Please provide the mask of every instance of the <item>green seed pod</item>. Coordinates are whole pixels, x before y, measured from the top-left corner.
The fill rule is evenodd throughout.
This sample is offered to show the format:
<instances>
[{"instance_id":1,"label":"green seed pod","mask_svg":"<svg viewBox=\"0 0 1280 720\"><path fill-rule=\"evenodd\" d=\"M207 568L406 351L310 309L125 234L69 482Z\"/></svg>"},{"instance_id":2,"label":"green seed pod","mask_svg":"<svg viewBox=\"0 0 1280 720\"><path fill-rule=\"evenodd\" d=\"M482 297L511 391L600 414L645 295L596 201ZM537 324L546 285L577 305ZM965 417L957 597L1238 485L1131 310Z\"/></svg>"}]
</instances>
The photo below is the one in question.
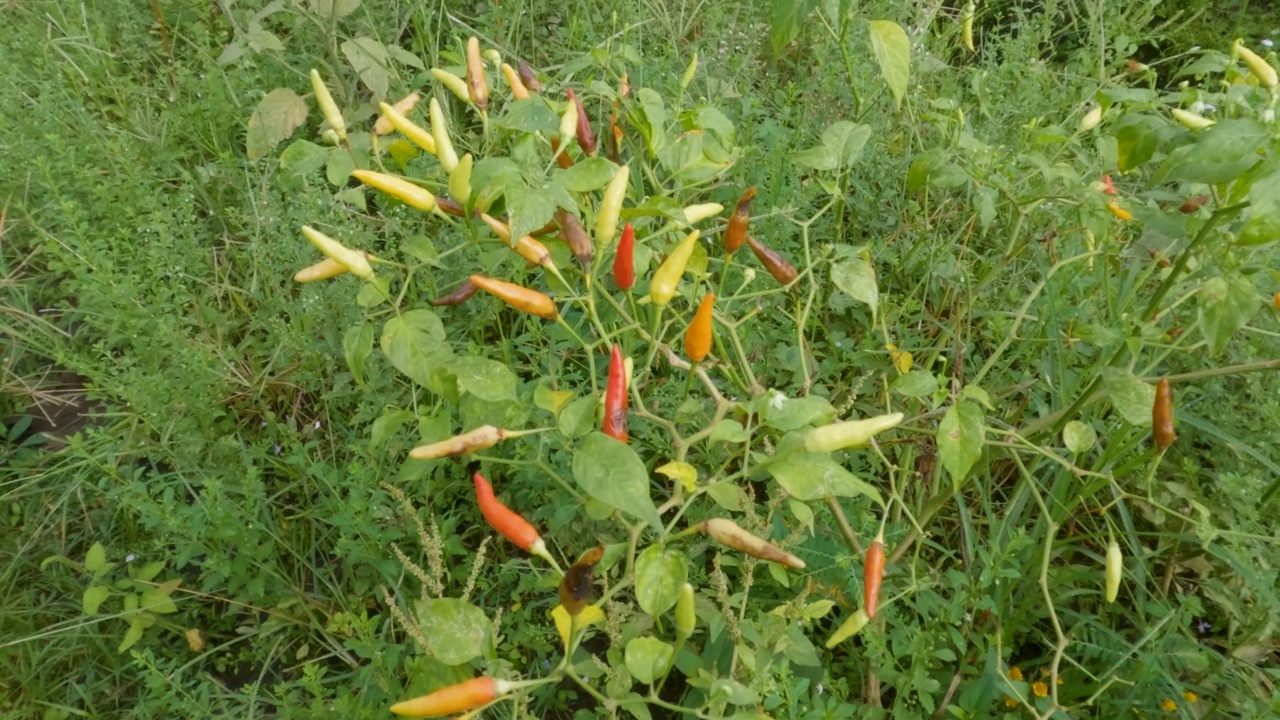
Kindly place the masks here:
<instances>
[{"instance_id":1,"label":"green seed pod","mask_svg":"<svg viewBox=\"0 0 1280 720\"><path fill-rule=\"evenodd\" d=\"M682 640L686 639L693 634L696 623L694 587L687 582L682 585L675 609L676 635Z\"/></svg>"}]
</instances>

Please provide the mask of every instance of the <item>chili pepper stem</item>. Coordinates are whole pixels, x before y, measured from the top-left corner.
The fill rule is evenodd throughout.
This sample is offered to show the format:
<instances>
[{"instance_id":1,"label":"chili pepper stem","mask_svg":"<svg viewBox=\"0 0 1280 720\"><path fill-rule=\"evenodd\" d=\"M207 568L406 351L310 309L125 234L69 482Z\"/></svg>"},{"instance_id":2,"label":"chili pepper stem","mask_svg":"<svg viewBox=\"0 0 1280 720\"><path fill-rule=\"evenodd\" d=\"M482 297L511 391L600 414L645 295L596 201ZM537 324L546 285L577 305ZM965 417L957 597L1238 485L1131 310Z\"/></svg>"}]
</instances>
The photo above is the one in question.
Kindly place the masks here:
<instances>
[{"instance_id":1,"label":"chili pepper stem","mask_svg":"<svg viewBox=\"0 0 1280 720\"><path fill-rule=\"evenodd\" d=\"M558 576L563 577L564 573L554 558L546 547L545 543L541 538L529 548L528 552L547 561L552 567Z\"/></svg>"},{"instance_id":2,"label":"chili pepper stem","mask_svg":"<svg viewBox=\"0 0 1280 720\"><path fill-rule=\"evenodd\" d=\"M665 308L665 303L655 305L652 312L649 330L649 337L650 343L644 366L647 369L651 367L660 341L658 334L662 315Z\"/></svg>"},{"instance_id":3,"label":"chili pepper stem","mask_svg":"<svg viewBox=\"0 0 1280 720\"><path fill-rule=\"evenodd\" d=\"M587 356L593 393L598 392L595 361L594 355L591 351L591 346L586 343L576 331L564 320L563 316L558 314L555 318L557 322L579 342Z\"/></svg>"},{"instance_id":4,"label":"chili pepper stem","mask_svg":"<svg viewBox=\"0 0 1280 720\"><path fill-rule=\"evenodd\" d=\"M686 380L682 394L681 403L687 398L690 392L695 375L701 363L699 362L695 362L691 364L687 373Z\"/></svg>"},{"instance_id":5,"label":"chili pepper stem","mask_svg":"<svg viewBox=\"0 0 1280 720\"><path fill-rule=\"evenodd\" d=\"M730 250L726 255L723 265L716 293L716 297L723 297L725 287L729 273L730 268L735 252Z\"/></svg>"}]
</instances>

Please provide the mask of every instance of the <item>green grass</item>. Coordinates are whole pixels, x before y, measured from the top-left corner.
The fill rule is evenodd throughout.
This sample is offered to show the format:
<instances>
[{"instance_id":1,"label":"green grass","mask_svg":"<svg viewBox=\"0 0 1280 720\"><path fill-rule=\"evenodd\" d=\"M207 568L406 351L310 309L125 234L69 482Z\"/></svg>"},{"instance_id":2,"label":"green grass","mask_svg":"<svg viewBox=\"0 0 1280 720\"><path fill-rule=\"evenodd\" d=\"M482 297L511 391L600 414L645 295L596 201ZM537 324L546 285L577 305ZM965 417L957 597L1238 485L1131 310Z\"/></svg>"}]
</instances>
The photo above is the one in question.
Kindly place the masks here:
<instances>
[{"instance_id":1,"label":"green grass","mask_svg":"<svg viewBox=\"0 0 1280 720\"><path fill-rule=\"evenodd\" d=\"M745 185L759 188L752 231L797 263L810 251L816 278L795 296L765 295L768 311L736 329L761 387L825 396L844 416L882 413L887 396L913 420L876 454L842 455L846 467L897 500L888 513L890 605L854 643L820 653L816 667L782 652L790 627L768 611L835 600L831 613L803 624L816 646L860 603L862 563L821 501L813 534L764 475L743 481L779 543L789 535L810 569L787 578L729 560L722 571L699 545L692 576L709 616L723 619L730 594L752 610L741 619L767 668L738 671L772 717L934 717L945 701L971 718L1003 713L1010 666L1029 676L1049 667L1062 640L1063 704L1097 700L1071 717L1164 717L1159 700L1176 698L1179 717L1260 717L1276 710L1276 431L1280 418L1277 373L1215 370L1277 357L1277 314L1264 306L1218 357L1199 345L1193 285L1220 271L1238 271L1267 299L1280 284L1275 244L1247 253L1224 244L1168 296L1159 322L1137 323L1163 277L1140 230L1078 208L1088 183L1111 170L1102 144L1052 139L1054 125L1070 133L1097 88L1122 86L1124 57L1141 56L1172 90L1176 56L1193 43L1221 50L1269 22L1263 10L1239 2L1229 29L1188 1L1162 15L1132 3L980 4L976 57L960 48L956 7L935 6L915 17L890 2L856 8L857 19L892 18L913 29L912 84L899 111L873 62L864 23L855 20L843 47L812 17L776 59L770 47L770 7L690 2L477 3L449 8L367 0L342 23L338 37L291 8L260 20L283 44L219 63L227 46L250 32L262 3L161 3L161 19L135 3L1 3L0 200L7 207L0 246L0 409L5 425L0 450L0 713L8 717L385 717L388 704L433 686L443 673L540 677L561 650L547 620L556 585L479 522L463 463L408 464L403 456L420 439L489 420L511 428L558 423L531 403L539 381L589 394L580 348L569 334L477 301L444 314L455 354L494 358L517 371L519 403L456 403L406 381L376 355L358 384L344 361L343 335L370 317L347 282L296 286L291 273L316 259L296 227L314 223L396 258L401 240L422 233L442 252L467 237L398 208L359 211L335 200L323 172L287 179L278 168L283 143L259 162L245 158L245 126L263 94L279 86L308 94L307 69L322 67L346 109L369 101L337 46L354 35L395 42L427 63L456 64L468 33L557 77L566 66L580 89L600 76L583 57L600 42L626 58L632 84L670 96L695 50L702 63L686 97L719 107L735 125L741 154L728 176L680 200L731 204ZM628 537L613 521L590 519L548 473L572 488L572 443L544 438L504 456L505 501L528 512L561 558ZM405 600L421 590L391 546L498 621L499 644L484 663L446 671L394 621L383 590ZM1163 456L1103 398L1075 404L1109 366L1129 367L1137 377L1175 376L1180 440ZM960 387L978 385L991 395L986 451L957 493L938 459L934 433ZM836 176L796 165L794 156L842 119L869 125L870 141L833 198L822 186ZM93 411L92 423L54 452L26 435L23 416L71 397ZM450 288L473 267L520 273L501 250L466 248L416 281L409 306ZM878 314L831 287L829 270L865 245L878 279ZM692 432L713 417L708 405L682 405L683 375L657 373L645 388L653 406ZM534 691L526 707L535 717L599 716L594 699L569 682ZM169 580L176 612L161 614L129 650L117 650L131 625L125 602ZM940 390L906 397L896 390L886 342L911 352ZM1101 551L1114 533L1128 558L1122 604L1100 604ZM659 424L633 419L633 439L649 469L683 453ZM1072 408L1104 441L1077 455L1065 450L1056 413ZM932 150L964 180L907 187L914 162ZM864 498L847 498L840 507L863 541L875 533L884 513ZM1164 200L1146 168L1115 181L1135 204ZM721 443L687 451L704 478L738 462ZM726 660L745 651L709 634L701 657ZM81 599L93 584L113 588L97 615L85 614ZM115 566L95 576L83 564L96 542ZM1102 254L1087 265L1082 225L1093 227ZM393 84L390 95L431 82L415 70ZM638 612L617 633L649 632ZM316 111L296 135L315 140Z\"/></svg>"}]
</instances>

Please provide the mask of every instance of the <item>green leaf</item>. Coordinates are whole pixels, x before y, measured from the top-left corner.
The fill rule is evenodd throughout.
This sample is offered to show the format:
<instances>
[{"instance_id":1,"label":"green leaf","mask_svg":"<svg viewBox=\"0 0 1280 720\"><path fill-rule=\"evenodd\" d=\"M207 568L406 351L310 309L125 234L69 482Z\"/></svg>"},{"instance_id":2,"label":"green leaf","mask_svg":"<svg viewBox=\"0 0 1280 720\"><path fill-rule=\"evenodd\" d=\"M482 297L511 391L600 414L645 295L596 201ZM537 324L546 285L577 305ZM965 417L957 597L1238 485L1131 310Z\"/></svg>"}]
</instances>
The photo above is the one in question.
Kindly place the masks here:
<instances>
[{"instance_id":1,"label":"green leaf","mask_svg":"<svg viewBox=\"0 0 1280 720\"><path fill-rule=\"evenodd\" d=\"M1143 381L1126 369L1110 367L1102 369L1101 376L1104 388L1112 404L1126 421L1136 426L1149 426L1152 421L1151 415L1155 397L1155 387Z\"/></svg>"},{"instance_id":2,"label":"green leaf","mask_svg":"<svg viewBox=\"0 0 1280 720\"><path fill-rule=\"evenodd\" d=\"M825 424L834 418L836 410L825 397L811 395L799 398L787 398L774 390L775 395L762 407L762 425L785 432L813 425Z\"/></svg>"},{"instance_id":3,"label":"green leaf","mask_svg":"<svg viewBox=\"0 0 1280 720\"><path fill-rule=\"evenodd\" d=\"M85 592L82 599L83 610L86 615L92 616L97 614L101 604L107 600L110 594L110 587L99 585L95 585L88 588Z\"/></svg>"},{"instance_id":4,"label":"green leaf","mask_svg":"<svg viewBox=\"0 0 1280 720\"><path fill-rule=\"evenodd\" d=\"M449 371L455 375L461 389L476 396L481 399L492 402L515 400L517 379L513 372L504 364L494 360L473 356L457 357L448 364Z\"/></svg>"},{"instance_id":5,"label":"green leaf","mask_svg":"<svg viewBox=\"0 0 1280 720\"><path fill-rule=\"evenodd\" d=\"M326 178L329 183L338 188L345 188L352 172L356 169L354 158L343 148L330 148L329 156L326 168ZM365 192L362 188L347 188L337 193L338 199L351 198L344 201L351 202L357 197L362 208L364 204ZM381 196L379 201L388 204L394 204L399 202L386 196Z\"/></svg>"},{"instance_id":6,"label":"green leaf","mask_svg":"<svg viewBox=\"0 0 1280 720\"><path fill-rule=\"evenodd\" d=\"M506 206L509 217L509 224L513 238L524 236L545 224L552 219L555 209L562 205L551 191L553 186L547 184L531 187L521 183L507 185L505 190Z\"/></svg>"},{"instance_id":7,"label":"green leaf","mask_svg":"<svg viewBox=\"0 0 1280 720\"><path fill-rule=\"evenodd\" d=\"M1064 443L1068 450L1074 453L1079 453L1087 451L1097 443L1097 435L1092 426L1077 420L1073 420L1064 425L1063 436Z\"/></svg>"},{"instance_id":8,"label":"green leaf","mask_svg":"<svg viewBox=\"0 0 1280 720\"><path fill-rule=\"evenodd\" d=\"M364 370L366 360L372 351L374 339L374 328L372 323L363 323L350 329L344 334L343 343L344 357L357 385L365 385Z\"/></svg>"},{"instance_id":9,"label":"green leaf","mask_svg":"<svg viewBox=\"0 0 1280 720\"><path fill-rule=\"evenodd\" d=\"M329 149L306 140L299 139L293 142L281 153L279 161L281 174L299 177L309 175L324 166L329 154Z\"/></svg>"},{"instance_id":10,"label":"green leaf","mask_svg":"<svg viewBox=\"0 0 1280 720\"><path fill-rule=\"evenodd\" d=\"M984 415L980 406L972 402L961 400L948 409L939 426L936 438L939 457L944 467L952 477L954 487L958 487L981 456L984 439L983 435Z\"/></svg>"},{"instance_id":11,"label":"green leaf","mask_svg":"<svg viewBox=\"0 0 1280 720\"><path fill-rule=\"evenodd\" d=\"M934 375L927 370L917 369L909 372L895 379L891 385L891 389L906 397L913 398L925 397L938 390L938 382Z\"/></svg>"},{"instance_id":12,"label":"green leaf","mask_svg":"<svg viewBox=\"0 0 1280 720\"><path fill-rule=\"evenodd\" d=\"M420 385L431 386L432 372L436 367L448 361L452 354L446 341L443 325L437 316L429 310L417 309L392 318L384 326L380 347L396 369Z\"/></svg>"},{"instance_id":13,"label":"green leaf","mask_svg":"<svg viewBox=\"0 0 1280 720\"><path fill-rule=\"evenodd\" d=\"M828 497L850 497L858 495L865 495L876 503L883 505L882 497L876 488L858 478L836 462L829 453L816 453L796 452L785 455L767 466L772 477L792 496L803 501L819 500Z\"/></svg>"},{"instance_id":14,"label":"green leaf","mask_svg":"<svg viewBox=\"0 0 1280 720\"><path fill-rule=\"evenodd\" d=\"M424 235L415 235L405 240L402 246L402 251L407 255L425 264L440 268L444 267L439 261L439 252L432 241Z\"/></svg>"},{"instance_id":15,"label":"green leaf","mask_svg":"<svg viewBox=\"0 0 1280 720\"><path fill-rule=\"evenodd\" d=\"M774 58L779 58L783 49L797 37L803 25L803 21L817 5L817 0L773 0L771 19L770 42Z\"/></svg>"},{"instance_id":16,"label":"green leaf","mask_svg":"<svg viewBox=\"0 0 1280 720\"><path fill-rule=\"evenodd\" d=\"M989 230L996 217L996 201L998 197L998 191L994 187L983 185L975 190L972 200L974 208L978 214L979 222L983 230Z\"/></svg>"},{"instance_id":17,"label":"green leaf","mask_svg":"<svg viewBox=\"0 0 1280 720\"><path fill-rule=\"evenodd\" d=\"M140 618L136 618L131 621L129 628L117 649L117 652L122 653L126 651L139 641L142 637L145 630L145 622Z\"/></svg>"},{"instance_id":18,"label":"green leaf","mask_svg":"<svg viewBox=\"0 0 1280 720\"><path fill-rule=\"evenodd\" d=\"M167 562L163 560L148 563L137 569L133 575L134 579L142 581L152 581L164 568Z\"/></svg>"},{"instance_id":19,"label":"green leaf","mask_svg":"<svg viewBox=\"0 0 1280 720\"><path fill-rule=\"evenodd\" d=\"M618 170L618 166L605 158L599 157L585 159L576 163L567 169L553 169L552 181L572 192L590 192L601 189L607 185Z\"/></svg>"},{"instance_id":20,"label":"green leaf","mask_svg":"<svg viewBox=\"0 0 1280 720\"><path fill-rule=\"evenodd\" d=\"M95 542L87 552L84 563L84 566L87 571L96 574L106 569L107 564L105 554L105 549L100 542Z\"/></svg>"},{"instance_id":21,"label":"green leaf","mask_svg":"<svg viewBox=\"0 0 1280 720\"><path fill-rule=\"evenodd\" d=\"M870 307L874 319L878 309L878 288L875 271L868 260L858 257L850 257L835 263L831 267L831 281L839 290Z\"/></svg>"},{"instance_id":22,"label":"green leaf","mask_svg":"<svg viewBox=\"0 0 1280 720\"><path fill-rule=\"evenodd\" d=\"M591 432L573 454L572 471L575 479L587 494L632 517L645 521L660 534L666 532L649 493L649 476L637 453L630 446L600 432Z\"/></svg>"},{"instance_id":23,"label":"green leaf","mask_svg":"<svg viewBox=\"0 0 1280 720\"><path fill-rule=\"evenodd\" d=\"M420 599L414 604L415 615L424 635L428 638L433 656L447 665L460 665L484 654L490 638L491 625L484 611L468 602L458 598Z\"/></svg>"},{"instance_id":24,"label":"green leaf","mask_svg":"<svg viewBox=\"0 0 1280 720\"><path fill-rule=\"evenodd\" d=\"M407 410L393 408L386 411L372 423L370 431L369 450L372 454L380 448L397 432L407 424L417 419L413 413Z\"/></svg>"},{"instance_id":25,"label":"green leaf","mask_svg":"<svg viewBox=\"0 0 1280 720\"><path fill-rule=\"evenodd\" d=\"M249 161L255 161L265 156L276 144L290 137L296 128L304 122L308 114L308 106L305 100L289 88L277 88L266 95L259 103L248 122L246 140L246 153Z\"/></svg>"},{"instance_id":26,"label":"green leaf","mask_svg":"<svg viewBox=\"0 0 1280 720\"><path fill-rule=\"evenodd\" d=\"M1159 124L1149 117L1138 115L1130 115L1123 118L1113 126L1112 134L1116 142L1117 162L1118 169L1122 172L1128 172L1147 162L1152 158L1159 143Z\"/></svg>"},{"instance_id":27,"label":"green leaf","mask_svg":"<svg viewBox=\"0 0 1280 720\"><path fill-rule=\"evenodd\" d=\"M1192 183L1217 184L1234 181L1260 161L1259 149L1268 145L1269 132L1265 126L1253 120L1223 120L1206 130L1195 133L1196 142L1174 149L1158 173L1152 178L1152 182L1179 181Z\"/></svg>"},{"instance_id":28,"label":"green leaf","mask_svg":"<svg viewBox=\"0 0 1280 720\"><path fill-rule=\"evenodd\" d=\"M636 598L642 610L651 616L656 617L666 612L676 604L681 587L688 579L688 560L684 553L677 549L658 545L651 545L637 557L635 568Z\"/></svg>"},{"instance_id":29,"label":"green leaf","mask_svg":"<svg viewBox=\"0 0 1280 720\"><path fill-rule=\"evenodd\" d=\"M707 486L706 491L717 505L729 511L738 512L742 511L745 501L745 495L742 489L736 485L726 482L718 482Z\"/></svg>"},{"instance_id":30,"label":"green leaf","mask_svg":"<svg viewBox=\"0 0 1280 720\"><path fill-rule=\"evenodd\" d=\"M1250 205L1246 222L1238 238L1238 244L1246 246L1255 246L1270 243L1280 238L1280 171L1273 171L1253 181L1250 190Z\"/></svg>"},{"instance_id":31,"label":"green leaf","mask_svg":"<svg viewBox=\"0 0 1280 720\"><path fill-rule=\"evenodd\" d=\"M387 69L390 64L387 49L382 43L372 37L362 36L342 43L341 50L362 81L372 92L375 98L387 98L389 78Z\"/></svg>"},{"instance_id":32,"label":"green leaf","mask_svg":"<svg viewBox=\"0 0 1280 720\"><path fill-rule=\"evenodd\" d=\"M576 438L587 434L594 428L596 420L596 411L600 404L599 398L595 396L586 396L573 401L563 408L558 417L558 426L561 432L568 438Z\"/></svg>"},{"instance_id":33,"label":"green leaf","mask_svg":"<svg viewBox=\"0 0 1280 720\"><path fill-rule=\"evenodd\" d=\"M140 593L139 602L139 610L160 614L172 614L179 611L170 596L170 592L166 590L156 589Z\"/></svg>"},{"instance_id":34,"label":"green leaf","mask_svg":"<svg viewBox=\"0 0 1280 720\"><path fill-rule=\"evenodd\" d=\"M747 441L750 437L741 423L736 420L728 419L724 419L714 427L708 440L708 446L718 442L739 443Z\"/></svg>"},{"instance_id":35,"label":"green leaf","mask_svg":"<svg viewBox=\"0 0 1280 720\"><path fill-rule=\"evenodd\" d=\"M644 636L634 638L627 643L624 653L625 665L633 677L643 683L650 684L665 675L671 667L674 657L674 648L669 644L656 638Z\"/></svg>"},{"instance_id":36,"label":"green leaf","mask_svg":"<svg viewBox=\"0 0 1280 720\"><path fill-rule=\"evenodd\" d=\"M558 130L559 118L547 105L543 99L532 97L515 101L506 105L504 113L494 119L494 128L509 130L525 133L553 133Z\"/></svg>"},{"instance_id":37,"label":"green leaf","mask_svg":"<svg viewBox=\"0 0 1280 720\"><path fill-rule=\"evenodd\" d=\"M869 22L870 38L874 55L882 74L900 108L908 87L910 66L910 43L907 34L899 24L893 21L875 20Z\"/></svg>"},{"instance_id":38,"label":"green leaf","mask_svg":"<svg viewBox=\"0 0 1280 720\"><path fill-rule=\"evenodd\" d=\"M871 126L864 124L858 124L848 121L838 121L830 126L823 132L822 139L823 145L831 151L841 165L851 165L859 159L871 133Z\"/></svg>"},{"instance_id":39,"label":"green leaf","mask_svg":"<svg viewBox=\"0 0 1280 720\"><path fill-rule=\"evenodd\" d=\"M1224 349L1235 332L1246 325L1259 308L1261 301L1258 293L1252 283L1240 276L1220 277L1209 279L1200 289L1198 300L1199 327L1207 343L1211 354L1217 355Z\"/></svg>"},{"instance_id":40,"label":"green leaf","mask_svg":"<svg viewBox=\"0 0 1280 720\"><path fill-rule=\"evenodd\" d=\"M327 21L343 18L356 10L360 4L360 0L310 0L309 5L320 17Z\"/></svg>"}]
</instances>

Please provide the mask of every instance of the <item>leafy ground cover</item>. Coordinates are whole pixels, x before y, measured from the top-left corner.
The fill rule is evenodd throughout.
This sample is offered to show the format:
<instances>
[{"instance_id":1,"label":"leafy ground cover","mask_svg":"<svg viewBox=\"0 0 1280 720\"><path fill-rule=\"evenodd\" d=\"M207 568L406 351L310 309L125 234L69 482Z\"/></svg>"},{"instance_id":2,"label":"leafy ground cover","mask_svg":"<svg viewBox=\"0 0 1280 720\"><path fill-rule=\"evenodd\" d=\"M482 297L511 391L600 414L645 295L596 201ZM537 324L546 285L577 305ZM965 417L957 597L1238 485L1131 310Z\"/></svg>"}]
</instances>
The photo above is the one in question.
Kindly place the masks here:
<instances>
[{"instance_id":1,"label":"leafy ground cover","mask_svg":"<svg viewBox=\"0 0 1280 720\"><path fill-rule=\"evenodd\" d=\"M0 58L3 375L0 710L12 717L387 717L391 704L482 674L528 683L485 714L545 717L1264 717L1276 713L1277 536L1280 288L1274 86L1231 45L1238 35L1269 64L1274 11L1241 3L874 4L630 2L415 4L321 0L300 3L0 4L8 28ZM415 88L439 102L445 122L429 122L424 99L410 119L449 128L459 153L475 160L466 205L487 207L522 236L566 206L598 241L605 186L629 167L621 220L637 227L636 286L630 296L610 283L615 242L597 242L586 269L555 237L543 237L560 276L527 266L478 221L423 214L370 190L350 175L357 167L410 177L441 198L464 195L453 173L397 135L369 136L378 106ZM430 67L466 74L465 41L474 34L508 62L528 61L543 82L542 95L518 103L491 59L486 116L439 84ZM493 532L477 509L471 476L476 470L539 529L558 565L596 579L565 595L558 572ZM551 294L562 322L531 318L482 293L456 308L428 305L477 271ZM376 283L347 276L299 286L291 276L321 257L299 232L305 224L376 255ZM749 232L794 264L798 277L781 285L745 248L726 260L728 220L743 189L756 187ZM454 460L411 460L409 449L485 424L538 431ZM602 143L594 160L566 141L576 170L554 169L565 86L578 90ZM628 442L599 433L612 344L632 360ZM879 610L852 638L826 645L867 603L864 551L881 532L887 552ZM834 421L904 414L865 448L824 447L809 433ZM700 522L727 517L804 563L776 564L727 547ZM716 293L712 349L691 373L683 337L705 293ZM694 228L702 233L669 301L656 303L649 279ZM346 144L329 144L308 73L316 67L350 128ZM1152 441L1158 378L1171 379L1176 441ZM558 631L552 612L601 602L601 622ZM1107 602L1107 552L1120 548L1119 596ZM690 633L675 616L688 582L696 613ZM606 148L615 107L622 139L615 163ZM724 210L692 223L684 208L710 202Z\"/></svg>"}]
</instances>

